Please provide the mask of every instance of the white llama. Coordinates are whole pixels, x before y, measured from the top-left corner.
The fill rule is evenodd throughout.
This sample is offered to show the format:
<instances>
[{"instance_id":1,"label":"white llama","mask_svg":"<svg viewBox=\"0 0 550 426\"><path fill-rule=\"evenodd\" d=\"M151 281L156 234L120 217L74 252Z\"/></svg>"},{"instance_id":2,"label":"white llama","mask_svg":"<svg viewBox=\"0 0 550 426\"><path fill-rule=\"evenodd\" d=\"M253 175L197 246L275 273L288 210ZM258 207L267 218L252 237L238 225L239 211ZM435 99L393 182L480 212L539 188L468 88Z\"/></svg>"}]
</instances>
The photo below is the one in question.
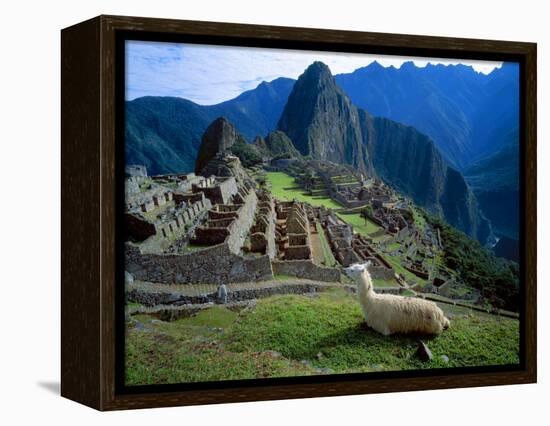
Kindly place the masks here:
<instances>
[{"instance_id":1,"label":"white llama","mask_svg":"<svg viewBox=\"0 0 550 426\"><path fill-rule=\"evenodd\" d=\"M355 264L345 269L346 274L352 278L357 284L358 297L368 326L386 336L395 333L406 333L439 334L450 325L450 321L445 317L443 311L433 302L417 298L375 293L370 275L367 269L369 263Z\"/></svg>"}]
</instances>

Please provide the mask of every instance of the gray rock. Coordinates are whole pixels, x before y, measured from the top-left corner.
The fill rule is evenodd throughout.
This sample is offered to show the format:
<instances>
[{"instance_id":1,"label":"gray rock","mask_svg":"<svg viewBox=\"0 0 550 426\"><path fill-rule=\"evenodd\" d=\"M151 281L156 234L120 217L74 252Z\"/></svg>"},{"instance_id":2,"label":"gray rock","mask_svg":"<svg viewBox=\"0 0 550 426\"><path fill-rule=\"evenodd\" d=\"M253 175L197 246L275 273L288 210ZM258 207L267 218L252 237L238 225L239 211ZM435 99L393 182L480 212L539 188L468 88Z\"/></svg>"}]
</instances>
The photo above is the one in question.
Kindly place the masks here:
<instances>
[{"instance_id":1,"label":"gray rock","mask_svg":"<svg viewBox=\"0 0 550 426\"><path fill-rule=\"evenodd\" d=\"M441 355L440 357L441 361L445 363L446 365L449 361L449 357L445 355Z\"/></svg>"},{"instance_id":2,"label":"gray rock","mask_svg":"<svg viewBox=\"0 0 550 426\"><path fill-rule=\"evenodd\" d=\"M125 272L125 284L130 285L134 283L134 278L132 274L126 271Z\"/></svg>"},{"instance_id":3,"label":"gray rock","mask_svg":"<svg viewBox=\"0 0 550 426\"><path fill-rule=\"evenodd\" d=\"M329 368L316 368L315 371L316 373L321 374L334 374L334 370L333 370Z\"/></svg>"},{"instance_id":4,"label":"gray rock","mask_svg":"<svg viewBox=\"0 0 550 426\"><path fill-rule=\"evenodd\" d=\"M222 284L218 287L216 296L217 300L217 303L223 304L227 304L228 298L227 287L224 285L226 284Z\"/></svg>"},{"instance_id":5,"label":"gray rock","mask_svg":"<svg viewBox=\"0 0 550 426\"><path fill-rule=\"evenodd\" d=\"M416 352L416 356L421 360L425 362L432 360L433 356L430 350L426 344L423 341L419 340L418 343L417 351Z\"/></svg>"},{"instance_id":6,"label":"gray rock","mask_svg":"<svg viewBox=\"0 0 550 426\"><path fill-rule=\"evenodd\" d=\"M316 355L317 360L321 360L322 359L324 355L323 356L322 352L318 352Z\"/></svg>"},{"instance_id":7,"label":"gray rock","mask_svg":"<svg viewBox=\"0 0 550 426\"><path fill-rule=\"evenodd\" d=\"M142 331L145 330L145 325L140 322L136 321L135 326L134 324L135 329Z\"/></svg>"}]
</instances>

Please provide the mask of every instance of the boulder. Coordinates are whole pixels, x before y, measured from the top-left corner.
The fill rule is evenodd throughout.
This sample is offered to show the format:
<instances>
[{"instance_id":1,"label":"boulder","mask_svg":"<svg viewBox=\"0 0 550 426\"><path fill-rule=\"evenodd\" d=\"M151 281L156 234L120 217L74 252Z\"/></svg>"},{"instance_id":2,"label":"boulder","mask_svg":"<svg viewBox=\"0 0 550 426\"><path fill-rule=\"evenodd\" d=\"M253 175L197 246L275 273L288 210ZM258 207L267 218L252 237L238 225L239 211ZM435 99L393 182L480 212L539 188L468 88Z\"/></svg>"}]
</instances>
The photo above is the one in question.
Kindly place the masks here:
<instances>
[{"instance_id":1,"label":"boulder","mask_svg":"<svg viewBox=\"0 0 550 426\"><path fill-rule=\"evenodd\" d=\"M430 350L426 344L423 341L419 340L418 343L417 351L416 352L416 356L421 360L425 362L432 360L433 356Z\"/></svg>"}]
</instances>

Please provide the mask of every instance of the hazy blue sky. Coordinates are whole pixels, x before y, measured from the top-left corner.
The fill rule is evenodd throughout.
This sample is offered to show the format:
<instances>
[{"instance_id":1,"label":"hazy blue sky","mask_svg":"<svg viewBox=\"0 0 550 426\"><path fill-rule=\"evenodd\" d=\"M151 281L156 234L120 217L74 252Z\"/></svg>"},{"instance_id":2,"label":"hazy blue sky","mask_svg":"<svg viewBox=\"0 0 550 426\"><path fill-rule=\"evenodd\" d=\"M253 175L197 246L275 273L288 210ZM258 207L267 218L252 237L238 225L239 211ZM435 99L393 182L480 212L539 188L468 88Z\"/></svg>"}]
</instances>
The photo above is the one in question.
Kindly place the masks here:
<instances>
[{"instance_id":1,"label":"hazy blue sky","mask_svg":"<svg viewBox=\"0 0 550 426\"><path fill-rule=\"evenodd\" d=\"M173 96L185 98L204 105L214 104L234 98L244 91L252 89L263 81L270 81L279 77L297 78L312 62L319 60L328 65L333 74L346 73L367 65L376 60L384 66L400 67L403 62L412 61L418 66L424 66L428 63L462 64L471 65L478 72L488 73L502 64L498 62L453 60L341 53L256 48L200 45L157 42L126 41L126 99L130 100L143 96Z\"/></svg>"}]
</instances>

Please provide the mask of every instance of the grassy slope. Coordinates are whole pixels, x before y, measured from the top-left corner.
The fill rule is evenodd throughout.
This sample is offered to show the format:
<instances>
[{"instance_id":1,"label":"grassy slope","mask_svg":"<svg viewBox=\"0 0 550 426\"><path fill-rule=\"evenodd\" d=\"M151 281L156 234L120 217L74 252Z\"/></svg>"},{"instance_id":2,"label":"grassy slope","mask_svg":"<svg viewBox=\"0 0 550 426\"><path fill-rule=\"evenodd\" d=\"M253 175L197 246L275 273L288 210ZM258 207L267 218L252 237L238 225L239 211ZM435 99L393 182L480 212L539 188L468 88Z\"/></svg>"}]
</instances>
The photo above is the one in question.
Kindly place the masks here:
<instances>
[{"instance_id":1,"label":"grassy slope","mask_svg":"<svg viewBox=\"0 0 550 426\"><path fill-rule=\"evenodd\" d=\"M364 235L367 236L380 230L381 228L377 225L369 220L367 218L366 222L365 219L361 217L359 213L346 214L338 213L339 217L348 223L352 225L355 231Z\"/></svg>"},{"instance_id":2,"label":"grassy slope","mask_svg":"<svg viewBox=\"0 0 550 426\"><path fill-rule=\"evenodd\" d=\"M268 172L266 174L271 186L271 191L274 197L278 199L290 201L294 199L304 202L307 202L314 206L323 206L334 209L340 209L342 206L329 198L318 198L305 194L302 188L298 187L294 180L294 178L282 172Z\"/></svg>"},{"instance_id":3,"label":"grassy slope","mask_svg":"<svg viewBox=\"0 0 550 426\"><path fill-rule=\"evenodd\" d=\"M329 266L331 267L337 265L337 262L333 254L326 236L324 231L322 227L319 223L316 223L316 229L317 229L320 241L324 256L325 266Z\"/></svg>"},{"instance_id":4,"label":"grassy slope","mask_svg":"<svg viewBox=\"0 0 550 426\"><path fill-rule=\"evenodd\" d=\"M139 328L132 325L128 326L127 379L129 384L167 383L318 374L322 372L339 373L505 364L517 363L519 339L518 321L477 313L471 314L466 310L452 307L454 315L451 328L438 337L426 340L435 358L425 364L414 357L417 336L398 336L384 337L365 327L357 300L340 289L314 297L287 295L259 300L255 308L246 310L238 314L221 307L214 307L195 316L170 323L155 321L146 316L136 317L140 322ZM450 357L446 365L441 359L441 354Z\"/></svg>"}]
</instances>

